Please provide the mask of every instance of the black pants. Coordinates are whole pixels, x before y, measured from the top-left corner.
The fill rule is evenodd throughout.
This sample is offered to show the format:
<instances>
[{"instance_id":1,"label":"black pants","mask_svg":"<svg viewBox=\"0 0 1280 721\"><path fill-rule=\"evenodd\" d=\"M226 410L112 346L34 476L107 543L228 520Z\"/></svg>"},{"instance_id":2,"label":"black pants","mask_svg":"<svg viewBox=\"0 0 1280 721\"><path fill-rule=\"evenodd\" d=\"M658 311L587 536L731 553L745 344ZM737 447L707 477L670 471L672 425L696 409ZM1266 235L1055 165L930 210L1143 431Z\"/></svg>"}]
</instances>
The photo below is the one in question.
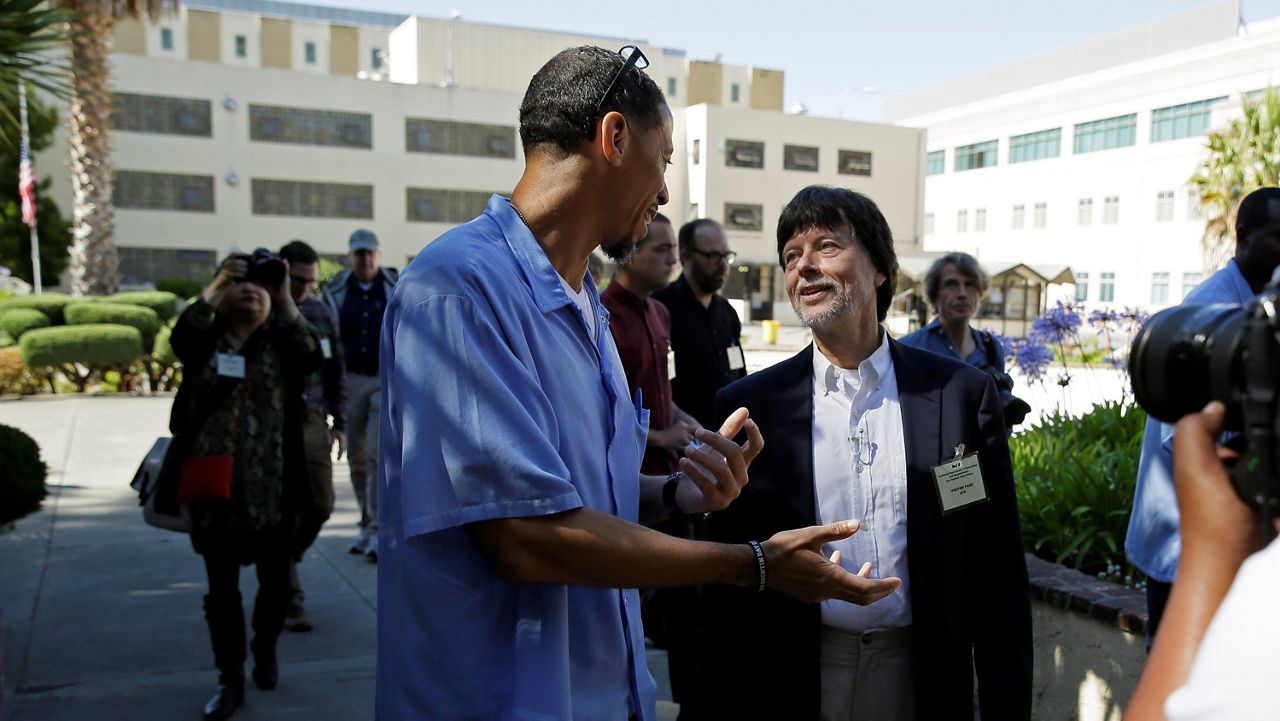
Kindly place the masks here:
<instances>
[{"instance_id":1,"label":"black pants","mask_svg":"<svg viewBox=\"0 0 1280 721\"><path fill-rule=\"evenodd\" d=\"M246 655L244 614L239 587L241 564L239 555L229 549L225 552L207 548L203 556L210 590L203 602L216 664L223 683L243 683L243 665ZM264 653L274 658L275 644L282 630L290 594L289 571L291 557L288 542L270 543L258 552L255 566L259 585L252 616L255 653L260 656Z\"/></svg>"},{"instance_id":2,"label":"black pants","mask_svg":"<svg viewBox=\"0 0 1280 721\"><path fill-rule=\"evenodd\" d=\"M1170 595L1172 584L1163 582L1148 578L1146 594L1148 611L1147 632L1147 650L1150 651L1153 642Z\"/></svg>"}]
</instances>

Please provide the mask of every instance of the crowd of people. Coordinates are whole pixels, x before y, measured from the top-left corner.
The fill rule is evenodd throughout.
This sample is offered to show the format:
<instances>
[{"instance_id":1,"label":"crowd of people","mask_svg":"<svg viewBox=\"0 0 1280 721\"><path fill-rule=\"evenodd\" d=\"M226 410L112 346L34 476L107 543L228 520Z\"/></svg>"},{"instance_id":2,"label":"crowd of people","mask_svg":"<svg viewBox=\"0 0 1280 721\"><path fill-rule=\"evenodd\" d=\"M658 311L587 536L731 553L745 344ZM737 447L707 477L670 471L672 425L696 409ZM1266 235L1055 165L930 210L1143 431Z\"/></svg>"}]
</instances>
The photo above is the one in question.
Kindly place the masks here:
<instances>
[{"instance_id":1,"label":"crowd of people","mask_svg":"<svg viewBox=\"0 0 1280 721\"><path fill-rule=\"evenodd\" d=\"M872 198L827 185L802 188L781 211L775 239L787 297L814 342L792 358L748 376L738 315L719 293L735 260L722 227L702 218L676 228L658 209L669 201L664 173L673 153L671 113L638 48L616 53L589 46L565 49L534 74L519 111L526 169L509 198L494 194L482 215L427 244L400 276L380 264L378 240L368 229L350 236L350 266L315 295L319 257L299 240L272 254L232 255L174 328L173 345L187 372L170 423L189 463L231 454L228 489L187 500L210 584L204 604L220 681L205 718L228 718L243 700L246 652L254 653L253 682L267 690L277 685L276 642L282 630L310 630L296 567L334 507L331 459L346 454L362 517L351 551L378 563L377 719L655 719L656 687L645 658L645 635L668 650L672 692L682 719L1030 719L1032 706L1032 615L1007 435L1020 417L997 338L970 325L989 280L973 257L956 252L937 259L924 284L938 320L899 340L882 326L896 291L898 263L889 226ZM1205 284L1248 292L1276 266L1280 198L1267 194L1242 211L1241 249L1231 269L1243 278ZM238 568L253 563L260 582L247 645ZM1177 519L1172 493L1140 484L1139 509L1154 503ZM604 292L589 261L598 247L617 264ZM1171 487L1167 433L1149 428L1151 449L1164 449L1159 481ZM1214 524L1199 513L1195 534ZM1201 425L1216 431L1212 408Z\"/></svg>"}]
</instances>

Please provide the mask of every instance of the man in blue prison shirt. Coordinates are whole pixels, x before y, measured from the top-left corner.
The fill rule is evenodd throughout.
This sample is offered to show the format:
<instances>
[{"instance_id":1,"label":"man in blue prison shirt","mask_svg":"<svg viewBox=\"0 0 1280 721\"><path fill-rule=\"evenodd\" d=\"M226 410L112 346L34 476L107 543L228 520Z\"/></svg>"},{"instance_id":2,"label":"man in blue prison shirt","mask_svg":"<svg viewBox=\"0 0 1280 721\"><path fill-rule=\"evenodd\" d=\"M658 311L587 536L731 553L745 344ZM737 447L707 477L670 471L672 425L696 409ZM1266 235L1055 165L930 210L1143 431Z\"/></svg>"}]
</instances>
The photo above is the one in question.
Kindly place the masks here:
<instances>
[{"instance_id":1,"label":"man in blue prison shirt","mask_svg":"<svg viewBox=\"0 0 1280 721\"><path fill-rule=\"evenodd\" d=\"M822 544L855 533L856 522L784 532L755 545L699 543L666 536L635 522L723 509L738 494L763 440L743 408L718 433L697 431L702 446L681 458L682 472L667 478L639 475L649 413L631 400L603 307L586 275L588 254L598 245L619 260L626 257L668 196L663 173L672 156L672 116L656 84L636 68L642 55L579 46L559 53L533 77L519 113L527 167L510 200L494 195L481 217L447 233L421 251L398 282L385 312L380 355L383 390L376 717L382 721L449 719L652 720L655 713L655 684L647 671L636 587L712 583L767 587L807 601L837 598L865 605L895 590L899 579L872 579L845 571L822 556ZM727 439L745 431L745 446Z\"/></svg>"},{"instance_id":2,"label":"man in blue prison shirt","mask_svg":"<svg viewBox=\"0 0 1280 721\"><path fill-rule=\"evenodd\" d=\"M1179 517L1172 472L1172 441L1174 427L1149 417L1145 427L1133 507L1125 543L1126 554L1130 561L1147 576L1148 644L1154 637L1171 589L1181 552ZM1182 305L1245 304L1261 291L1280 262L1280 189L1270 187L1254 191L1242 200L1237 215L1236 231L1237 245L1234 258L1223 268L1204 281L1184 298Z\"/></svg>"}]
</instances>

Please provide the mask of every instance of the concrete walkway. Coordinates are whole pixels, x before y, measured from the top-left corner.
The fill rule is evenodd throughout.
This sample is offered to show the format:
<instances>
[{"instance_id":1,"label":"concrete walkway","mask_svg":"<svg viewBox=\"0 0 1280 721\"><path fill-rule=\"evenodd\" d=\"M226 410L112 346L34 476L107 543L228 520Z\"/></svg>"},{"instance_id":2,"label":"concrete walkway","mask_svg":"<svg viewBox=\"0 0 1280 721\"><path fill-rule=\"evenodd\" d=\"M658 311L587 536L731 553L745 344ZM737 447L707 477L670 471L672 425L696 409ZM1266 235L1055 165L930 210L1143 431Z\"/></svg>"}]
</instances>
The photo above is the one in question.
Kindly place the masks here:
<instances>
[{"instance_id":1,"label":"concrete walkway","mask_svg":"<svg viewBox=\"0 0 1280 721\"><path fill-rule=\"evenodd\" d=\"M192 551L186 536L144 526L135 493L128 486L136 467L156 437L165 434L171 398L57 396L0 401L0 423L18 427L35 438L49 467L49 494L42 511L18 522L12 531L0 535L0 609L3 625L3 691L0 721L82 721L199 719L201 706L217 685L207 631L200 610L206 584L201 561ZM235 719L304 719L308 721L355 721L372 718L375 656L376 566L346 550L356 531L357 512L344 461L335 465L337 510L300 569L314 632L284 635L280 641L281 681L276 691L262 692L249 684L246 703ZM665 655L651 650L651 667L667 700ZM242 572L242 594L250 600L257 586L252 571ZM677 707L661 700L659 717L674 720Z\"/></svg>"}]
</instances>

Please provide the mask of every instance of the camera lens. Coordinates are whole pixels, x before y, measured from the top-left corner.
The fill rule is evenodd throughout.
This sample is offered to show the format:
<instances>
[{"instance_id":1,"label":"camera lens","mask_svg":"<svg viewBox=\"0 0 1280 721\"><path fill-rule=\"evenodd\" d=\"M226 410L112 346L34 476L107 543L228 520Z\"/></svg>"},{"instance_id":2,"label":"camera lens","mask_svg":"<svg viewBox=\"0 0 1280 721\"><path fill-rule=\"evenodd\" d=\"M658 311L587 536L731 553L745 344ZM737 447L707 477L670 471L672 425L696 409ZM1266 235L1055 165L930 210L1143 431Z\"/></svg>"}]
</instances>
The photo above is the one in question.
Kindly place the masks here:
<instances>
[{"instance_id":1,"label":"camera lens","mask_svg":"<svg viewBox=\"0 0 1280 721\"><path fill-rule=\"evenodd\" d=\"M1188 413L1199 411L1211 400L1220 400L1227 408L1226 428L1234 429L1240 426L1240 409L1236 399L1244 381L1242 362L1246 313L1242 307L1227 305L1191 305L1172 308L1153 315L1134 340L1129 361L1129 366L1136 400L1153 418L1172 424Z\"/></svg>"},{"instance_id":2,"label":"camera lens","mask_svg":"<svg viewBox=\"0 0 1280 721\"><path fill-rule=\"evenodd\" d=\"M253 252L251 272L254 281L265 287L272 288L279 286L283 281L287 270L282 260L272 252L262 247Z\"/></svg>"}]
</instances>

